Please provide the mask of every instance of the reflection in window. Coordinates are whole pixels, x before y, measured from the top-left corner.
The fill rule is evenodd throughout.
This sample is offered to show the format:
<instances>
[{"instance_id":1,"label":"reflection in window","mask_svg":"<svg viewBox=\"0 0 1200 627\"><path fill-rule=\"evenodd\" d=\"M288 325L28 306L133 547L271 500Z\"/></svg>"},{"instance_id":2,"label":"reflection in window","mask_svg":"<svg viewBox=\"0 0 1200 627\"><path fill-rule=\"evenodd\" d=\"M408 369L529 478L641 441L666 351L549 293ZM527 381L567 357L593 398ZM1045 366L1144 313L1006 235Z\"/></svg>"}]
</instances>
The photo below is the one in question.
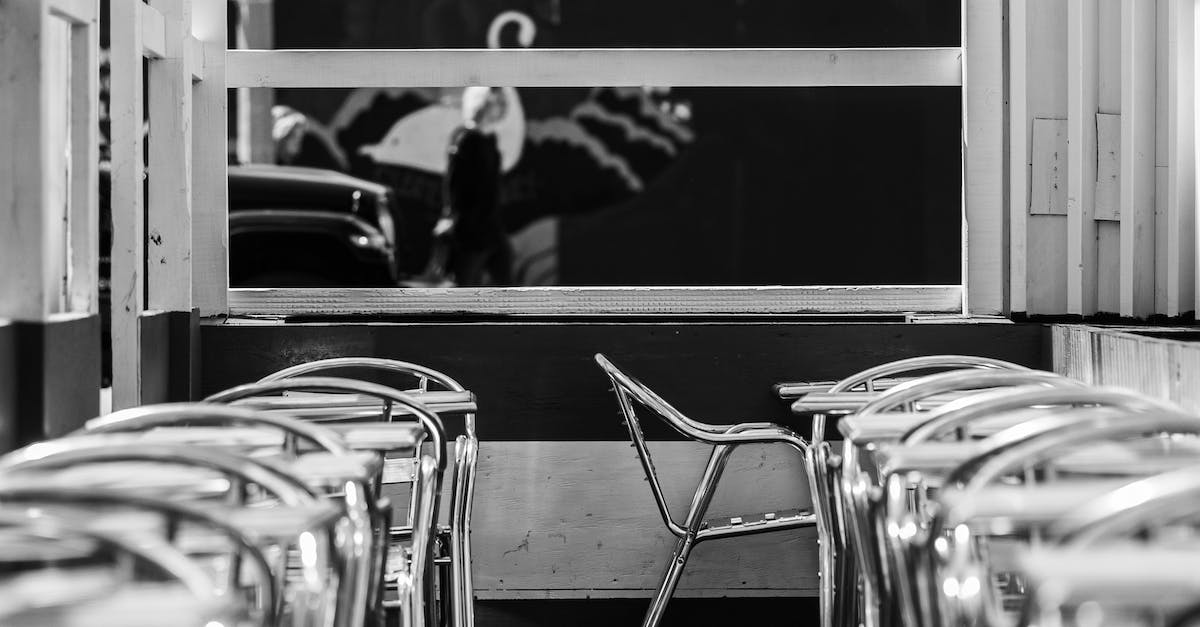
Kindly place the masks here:
<instances>
[{"instance_id":1,"label":"reflection in window","mask_svg":"<svg viewBox=\"0 0 1200 627\"><path fill-rule=\"evenodd\" d=\"M486 122L476 125L462 89L274 90L270 107L274 165L235 167L231 178L231 279L234 287L310 285L685 285L956 284L960 269L960 96L958 88L729 89L728 88L485 89ZM766 2L646 3L546 0L377 2L356 0L339 4L293 2L275 11L275 47L761 46L958 45L958 1L825 3Z\"/></svg>"}]
</instances>

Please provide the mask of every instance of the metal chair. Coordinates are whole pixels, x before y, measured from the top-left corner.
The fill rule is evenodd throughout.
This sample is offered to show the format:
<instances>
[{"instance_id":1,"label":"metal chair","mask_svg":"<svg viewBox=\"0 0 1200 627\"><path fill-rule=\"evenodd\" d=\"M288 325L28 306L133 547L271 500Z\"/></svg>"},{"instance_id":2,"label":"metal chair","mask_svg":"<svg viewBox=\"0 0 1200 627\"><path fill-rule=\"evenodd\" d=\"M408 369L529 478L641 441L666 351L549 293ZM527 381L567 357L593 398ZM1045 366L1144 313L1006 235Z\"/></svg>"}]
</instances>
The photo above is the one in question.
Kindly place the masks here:
<instances>
[{"instance_id":1,"label":"metal chair","mask_svg":"<svg viewBox=\"0 0 1200 627\"><path fill-rule=\"evenodd\" d=\"M118 529L129 537L137 537L136 530L128 528L128 516L114 516L112 512L137 511L155 513L159 524L145 536L152 537L161 531L164 541L180 544L180 527L185 524L197 524L227 540L233 545L233 564L248 563L254 572L256 584L253 588L259 625L267 627L280 624L280 601L277 597L279 584L262 547L264 539L280 540L281 535L298 536L300 531L278 529L278 515L267 521L256 515L266 510L237 511L231 508L152 498L117 490L89 488L66 488L47 481L8 478L0 480L0 511L49 512L59 520L70 521L84 529ZM302 520L308 512L302 513L295 508L288 508L296 520ZM232 581L238 574L231 571L229 575Z\"/></svg>"},{"instance_id":2,"label":"metal chair","mask_svg":"<svg viewBox=\"0 0 1200 627\"><path fill-rule=\"evenodd\" d=\"M415 419L417 430L410 432L405 441L412 460L413 487L405 532L412 543L412 559L393 567L386 564L388 583L396 587L398 600L383 606L400 608L403 619L419 627L438 624L433 574L436 557L437 516L443 473L446 466L446 437L441 418L413 396L382 385L358 380L329 377L295 377L241 385L210 396L205 402L226 404L256 398L252 406L258 406L259 399L288 392L309 392L362 395L390 405L390 416ZM376 520L375 525L382 539L393 535L386 520ZM422 445L428 439L429 453L422 452ZM288 404L275 402L275 410Z\"/></svg>"},{"instance_id":3,"label":"metal chair","mask_svg":"<svg viewBox=\"0 0 1200 627\"><path fill-rule=\"evenodd\" d=\"M474 627L472 567L470 529L479 441L476 434L475 397L460 383L446 374L422 365L397 360L363 357L349 357L320 360L297 365L271 374L260 381L265 382L347 370L398 375L415 379L415 388L406 392L425 403L426 407L443 418L455 413L463 414L465 434L456 438L448 528L439 534L439 542L445 546L450 568L450 585L447 591L450 623L456 627ZM319 413L318 417L336 416L357 405L351 402L348 407L339 407ZM384 401L383 412L377 419L388 421L394 410L391 401ZM282 409L294 411L300 407L281 404ZM431 389L431 384L449 394L441 394ZM377 418L367 414L368 419Z\"/></svg>"},{"instance_id":4,"label":"metal chair","mask_svg":"<svg viewBox=\"0 0 1200 627\"><path fill-rule=\"evenodd\" d=\"M883 392L915 378L914 373L933 371L968 369L1025 370L1023 366L990 358L956 355L937 355L898 360L867 369L837 382L782 384L775 386L776 393L786 400L793 400L793 412L811 417L811 445L804 461L811 484L814 510L818 516L819 556L821 575L821 624L826 627L846 624L860 613L856 593L858 575L852 564L840 557L849 554L848 532L838 512L841 500L836 472L842 461L831 444L823 440L828 418L852 413ZM818 402L814 397L825 396Z\"/></svg>"},{"instance_id":5,"label":"metal chair","mask_svg":"<svg viewBox=\"0 0 1200 627\"><path fill-rule=\"evenodd\" d=\"M37 476L54 479L82 489L109 489L127 491L161 499L205 501L208 506L247 505L253 486L258 507L269 513L273 503L285 508L263 523L280 531L262 535L269 544L280 548L274 569L278 599L284 599L281 622L298 625L332 625L339 607L350 603L349 588L339 585L338 542L345 529L339 529L344 518L338 509L328 509L303 482L270 463L205 447L154 444L135 440L125 435L95 435L49 441L31 445L0 458L0 473L12 477ZM160 466L212 471L224 479L223 500L214 501L198 474L176 476L165 482L135 465L138 461ZM133 472L104 473L95 471L99 466L120 470L124 465ZM295 516L299 510L312 515Z\"/></svg>"},{"instance_id":6,"label":"metal chair","mask_svg":"<svg viewBox=\"0 0 1200 627\"><path fill-rule=\"evenodd\" d=\"M677 539L670 563L654 596L643 622L643 627L655 627L660 623L691 552L697 544L710 540L804 527L817 526L817 515L796 509L770 513L705 519L720 477L731 453L736 446L744 444L780 443L791 446L803 455L808 451L808 443L798 435L784 427L768 423L746 423L735 425L711 425L692 420L678 411L647 387L621 371L602 355L597 354L594 359L612 382L622 414L650 485L657 506L667 528ZM635 402L652 411L679 433L695 441L713 446L707 465L695 491L687 515L681 524L672 516L634 407Z\"/></svg>"},{"instance_id":7,"label":"metal chair","mask_svg":"<svg viewBox=\"0 0 1200 627\"><path fill-rule=\"evenodd\" d=\"M841 462L835 469L839 523L847 530L848 548L853 551L861 592L859 613L867 626L872 627L894 619L900 608L893 595L894 579L889 571L890 567L883 553L884 532L879 517L880 488L877 480L870 475L860 456L868 450L870 442L855 442L844 447ZM960 369L931 375L899 384L866 403L854 413L855 417L883 416L898 411L913 412L921 401L939 395L1009 387L1037 385L1044 386L1079 385L1062 377L1050 373L1025 369L1008 370L986 368L982 369Z\"/></svg>"},{"instance_id":8,"label":"metal chair","mask_svg":"<svg viewBox=\"0 0 1200 627\"><path fill-rule=\"evenodd\" d=\"M0 623L10 627L80 627L84 625L106 627L200 627L213 624L240 625L245 609L228 599L217 597L212 579L194 562L162 539L111 529L105 529L33 510L0 507L0 564L5 564L6 577L0 578ZM98 559L97 548L109 553L108 567L97 570L66 568L60 565L54 569L16 572L6 566L39 550L53 559L62 557L62 548L73 554L86 553ZM168 614L153 612L154 607L170 610Z\"/></svg>"},{"instance_id":9,"label":"metal chair","mask_svg":"<svg viewBox=\"0 0 1200 627\"><path fill-rule=\"evenodd\" d=\"M285 416L261 413L244 408L207 404L165 404L138 407L112 413L87 422L80 432L93 434L146 432L146 441L199 445L240 451L246 443L247 432L232 431L229 427L248 427L279 434L278 444L274 439L257 438L257 442L293 461L300 461L288 466L289 473L302 479L312 490L337 498L351 528L339 548L344 569L339 580L349 589L348 602L339 607L338 623L344 625L356 624L363 616L382 624L382 616L377 615L378 601L374 593L382 583L381 557L384 548L374 540L372 524L381 515L376 500L372 498L374 469L379 460L358 458L336 433L323 427ZM342 459L341 463L310 453L299 457L300 446ZM197 427L227 427L223 429L205 431Z\"/></svg>"},{"instance_id":10,"label":"metal chair","mask_svg":"<svg viewBox=\"0 0 1200 627\"><path fill-rule=\"evenodd\" d=\"M1166 624L1172 627L1195 624L1200 598L1200 579L1194 566L1200 557L1195 542L1181 544L1175 534L1168 541L1156 538L1159 530L1184 525L1195 527L1200 517L1200 466L1193 465L1128 483L1057 520L1050 528L1058 541L1054 548L1040 547L1022 558L1020 572L1030 583L1031 592L1021 614L1020 624L1080 624L1079 615L1103 616L1107 625L1125 619L1121 624Z\"/></svg>"},{"instance_id":11,"label":"metal chair","mask_svg":"<svg viewBox=\"0 0 1200 627\"><path fill-rule=\"evenodd\" d=\"M968 576L986 582L979 574L978 561L970 558L974 547L965 520L971 510L970 496L1003 477L1022 473L1032 480L1038 476L1029 470L1053 464L1067 452L1103 442L1118 442L1134 438L1157 437L1161 434L1200 435L1200 417L1174 412L1154 410L1139 413L1115 408L1093 408L1043 417L1011 428L984 441L981 453L948 474L944 485L943 500L952 491L965 495L967 506L934 508L927 531L910 544L912 551L899 550L898 555L910 555L919 574L915 580L936 582L951 579L964 582ZM1000 606L989 587L980 588L974 596L946 587L929 586L927 590L932 596L922 604L922 624L956 625L971 620L1000 620ZM1138 472L1137 466L1126 468L1112 468L1109 473ZM1187 465L1194 465L1200 456L1184 460ZM1054 537L1061 533L1052 527L1049 536Z\"/></svg>"}]
</instances>

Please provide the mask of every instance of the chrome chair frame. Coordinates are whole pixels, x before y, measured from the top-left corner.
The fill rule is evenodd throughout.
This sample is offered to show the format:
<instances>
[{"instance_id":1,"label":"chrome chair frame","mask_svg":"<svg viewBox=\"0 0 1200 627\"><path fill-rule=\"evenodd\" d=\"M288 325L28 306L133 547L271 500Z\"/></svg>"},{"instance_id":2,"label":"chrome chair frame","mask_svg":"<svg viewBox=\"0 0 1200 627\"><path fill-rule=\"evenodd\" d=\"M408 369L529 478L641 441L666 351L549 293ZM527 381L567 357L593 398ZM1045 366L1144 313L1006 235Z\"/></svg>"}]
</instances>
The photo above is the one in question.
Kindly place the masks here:
<instances>
[{"instance_id":1,"label":"chrome chair frame","mask_svg":"<svg viewBox=\"0 0 1200 627\"><path fill-rule=\"evenodd\" d=\"M32 444L0 458L0 473L13 474L46 472L86 464L143 461L207 469L215 471L235 480L234 493L239 505L245 498L244 485L255 484L288 507L312 507L320 503L318 497L306 484L268 463L210 448L134 442L116 434L68 438ZM308 598L329 600L329 619L333 619L337 607L350 601L344 596L348 593L338 584L337 573L343 566L337 564L328 578L316 570L321 562L316 553L321 551L321 545L327 545L332 553L339 554L336 544L338 534L334 525L318 531L322 537L310 547L298 542L295 547L302 553L312 555L299 561L302 567L314 571L301 578L307 587L304 591ZM280 575L275 581L282 590L286 578ZM275 598L283 599L281 590Z\"/></svg>"},{"instance_id":2,"label":"chrome chair frame","mask_svg":"<svg viewBox=\"0 0 1200 627\"><path fill-rule=\"evenodd\" d=\"M663 521L669 530L677 539L670 563L656 591L643 621L643 627L655 627L661 623L668 602L673 595L690 553L697 544L709 540L818 525L817 515L797 510L782 517L772 513L756 520L745 517L723 518L720 523L704 519L729 456L735 447L745 444L787 444L805 456L810 446L805 440L787 428L769 423L746 423L734 425L711 425L688 418L647 387L620 370L600 353L594 359L612 382L619 406ZM683 523L677 522L673 517L634 408L634 400L653 411L677 432L695 441L713 446L706 467L694 493Z\"/></svg>"},{"instance_id":3,"label":"chrome chair frame","mask_svg":"<svg viewBox=\"0 0 1200 627\"><path fill-rule=\"evenodd\" d=\"M886 529L881 516L882 486L866 474L861 465L859 446L846 446L838 471L838 486L841 493L839 517L848 531L847 536L854 553L861 589L860 612L867 627L875 627L893 619L901 609L896 600L892 574L885 548ZM911 412L920 401L931 396L958 391L1034 385L1070 385L1074 383L1055 374L1021 368L1009 370L986 367L953 370L916 379L897 385L864 405L855 416L869 416L904 409Z\"/></svg>"},{"instance_id":4,"label":"chrome chair frame","mask_svg":"<svg viewBox=\"0 0 1200 627\"><path fill-rule=\"evenodd\" d=\"M956 490L967 497L1001 477L1051 461L1064 450L1102 441L1144 436L1148 434L1200 435L1200 417L1184 414L1179 411L1148 410L1139 413L1119 408L1106 407L1048 416L1015 426L985 440L982 452L975 458L959 466L947 476L943 489ZM942 567L968 565L971 546L969 535L957 531L965 524L964 513L970 511L968 506L957 508L935 508L927 529L913 545L912 557L921 581L939 581ZM924 603L926 611L932 612L921 617L922 624L958 625L969 616L982 614L990 620L996 620L996 605L986 590L978 599L964 605L963 601L931 586L929 592L935 595ZM1060 531L1052 527L1049 534L1052 538ZM901 549L896 555L904 555L907 551Z\"/></svg>"},{"instance_id":5,"label":"chrome chair frame","mask_svg":"<svg viewBox=\"0 0 1200 627\"><path fill-rule=\"evenodd\" d=\"M157 428L182 426L235 426L266 427L283 433L282 451L295 456L301 441L333 455L348 456L353 453L335 433L318 425L284 416L224 405L179 403L136 407L116 412L88 421L79 432L92 434L144 432ZM341 574L341 584L351 590L339 605L338 622L341 626L356 624L360 617L367 616L381 572L374 558L381 553L381 546L373 542L371 522L379 516L375 501L368 497L373 487L366 482L348 481L339 486L341 503L351 530L345 535L346 541L339 549L345 570ZM345 494L347 484L354 493Z\"/></svg>"},{"instance_id":6,"label":"chrome chair frame","mask_svg":"<svg viewBox=\"0 0 1200 627\"><path fill-rule=\"evenodd\" d=\"M0 479L0 508L8 508L13 505L48 504L94 506L120 506L150 511L168 518L171 522L184 521L201 524L227 537L248 557L260 580L259 592L263 627L271 627L279 624L281 601L278 597L277 578L262 550L243 530L213 511L184 502L156 499L122 491L68 488L18 481Z\"/></svg>"},{"instance_id":7,"label":"chrome chair frame","mask_svg":"<svg viewBox=\"0 0 1200 627\"><path fill-rule=\"evenodd\" d=\"M451 496L448 546L449 550L451 587L449 591L450 611L450 623L456 627L474 627L473 601L474 597L470 532L479 441L476 432L476 413L468 410L464 414L465 434L456 439L454 469L451 480L452 490ZM262 378L260 382L275 381L337 370L366 370L404 375L416 378L418 382L414 396L419 399L421 393L428 392L430 382L452 392L470 393L463 385L444 373L419 364L389 359L362 357L347 357L312 361L287 368ZM383 420L389 420L391 416L391 401L385 401ZM429 408L440 415L435 408Z\"/></svg>"},{"instance_id":8,"label":"chrome chair frame","mask_svg":"<svg viewBox=\"0 0 1200 627\"><path fill-rule=\"evenodd\" d=\"M851 592L857 587L858 573L850 561L838 557L849 553L850 541L841 510L847 496L841 494L838 475L843 460L824 439L827 419L834 413L851 413L859 407L834 404L812 414L811 445L804 461L812 485L814 510L822 527L819 531L819 562L821 573L821 624L826 627L846 624L862 613L857 596ZM778 395L786 399L797 399L792 411L809 411L804 405L804 397L811 393L848 394L860 389L867 394L884 391L913 379L909 373L935 369L974 369L1027 370L1023 366L990 358L959 355L936 355L903 359L879 365L856 373L840 381L799 384L780 384L774 387Z\"/></svg>"},{"instance_id":9,"label":"chrome chair frame","mask_svg":"<svg viewBox=\"0 0 1200 627\"><path fill-rule=\"evenodd\" d=\"M0 527L16 527L33 536L43 538L49 541L59 541L76 537L85 538L159 568L163 574L180 583L197 601L217 604L218 600L214 593L214 585L209 575L197 564L174 547L162 540L146 537L136 537L112 531L92 528L41 513L0 509Z\"/></svg>"},{"instance_id":10,"label":"chrome chair frame","mask_svg":"<svg viewBox=\"0 0 1200 627\"><path fill-rule=\"evenodd\" d=\"M204 402L226 404L240 400L286 392L318 392L363 394L403 407L423 428L415 444L414 454L417 461L416 475L409 514L413 530L413 558L402 580L397 580L400 590L403 619L418 627L437 625L437 620L432 573L435 567L435 542L437 531L437 516L443 473L446 466L446 435L441 419L415 397L386 386L354 379L330 377L293 377L240 385L210 396ZM427 438L431 448L427 464L421 445ZM389 529L385 521L378 521L382 531Z\"/></svg>"}]
</instances>

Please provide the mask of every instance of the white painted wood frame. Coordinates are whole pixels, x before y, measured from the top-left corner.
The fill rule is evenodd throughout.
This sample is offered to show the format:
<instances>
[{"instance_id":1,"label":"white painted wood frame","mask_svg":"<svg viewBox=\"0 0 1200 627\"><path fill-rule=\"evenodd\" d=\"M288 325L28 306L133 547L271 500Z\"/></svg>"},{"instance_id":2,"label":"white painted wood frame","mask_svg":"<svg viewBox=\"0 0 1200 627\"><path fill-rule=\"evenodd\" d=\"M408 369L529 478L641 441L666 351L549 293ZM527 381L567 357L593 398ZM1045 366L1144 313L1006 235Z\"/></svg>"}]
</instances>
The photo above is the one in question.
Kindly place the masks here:
<instances>
[{"instance_id":1,"label":"white painted wood frame","mask_svg":"<svg viewBox=\"0 0 1200 627\"><path fill-rule=\"evenodd\" d=\"M193 303L202 316L220 316L228 313L228 174L227 98L225 73L227 44L227 9L225 0L190 0L192 7L192 32L197 42L193 57L203 60L203 80L196 84L193 92L192 181L193 228L192 243Z\"/></svg>"},{"instance_id":2,"label":"white painted wood frame","mask_svg":"<svg viewBox=\"0 0 1200 627\"><path fill-rule=\"evenodd\" d=\"M1160 204L1160 214L1165 220L1164 238L1165 284L1165 314L1173 317L1195 309L1196 247L1196 208L1195 75L1195 0L1167 0L1166 33L1167 43L1165 102L1159 111L1165 118L1166 167L1165 196Z\"/></svg>"},{"instance_id":3,"label":"white painted wood frame","mask_svg":"<svg viewBox=\"0 0 1200 627\"><path fill-rule=\"evenodd\" d=\"M962 0L963 32L962 36L963 76L964 193L963 198L964 224L963 313L967 315L992 315L1009 312L1007 288L1005 192L1005 94L1004 90L1005 58L1004 24L1005 0Z\"/></svg>"},{"instance_id":4,"label":"white painted wood frame","mask_svg":"<svg viewBox=\"0 0 1200 627\"><path fill-rule=\"evenodd\" d=\"M145 310L191 311L193 304L193 206L196 194L193 178L193 97L195 76L204 74L205 59L192 34L192 0L110 0L110 15L112 24L110 109L111 119L113 249L111 268L112 311L113 409L140 405L142 373L140 319ZM144 99L149 113L149 135L144 133ZM226 174L223 150L219 163L222 185ZM148 153L152 166L148 173L144 155ZM148 70L143 81L143 60L148 60Z\"/></svg>"},{"instance_id":5,"label":"white painted wood frame","mask_svg":"<svg viewBox=\"0 0 1200 627\"><path fill-rule=\"evenodd\" d=\"M994 314L1006 311L1004 136L1004 0L963 0L963 36L971 45L951 48L792 49L307 50L229 50L225 55L225 84L231 88L256 87L277 88L399 86L617 86L654 84L720 86L963 86L964 118L964 250L969 243L973 254L964 257L963 284L950 286L813 286L761 288L636 288L355 289L231 289L224 308L216 293L227 286L227 277L196 266L197 301L205 315L283 316L295 314L395 314L468 312L513 315L617 315L674 313L903 313L914 312ZM200 221L226 218L197 205L195 254L210 256L203 264L215 270L227 255L228 232Z\"/></svg>"},{"instance_id":6,"label":"white painted wood frame","mask_svg":"<svg viewBox=\"0 0 1200 627\"><path fill-rule=\"evenodd\" d=\"M408 86L451 87L474 85L540 87L638 86L647 85L698 86L956 86L961 84L961 49L953 48L748 49L530 49L228 50L226 79L228 87L346 88Z\"/></svg>"},{"instance_id":7,"label":"white painted wood frame","mask_svg":"<svg viewBox=\"0 0 1200 627\"><path fill-rule=\"evenodd\" d=\"M145 308L145 215L144 181L145 175L144 150L143 62L144 56L142 12L149 9L141 0L110 0L110 83L111 209L113 230L111 262L112 409L117 410L141 404L141 355L139 319Z\"/></svg>"},{"instance_id":8,"label":"white painted wood frame","mask_svg":"<svg viewBox=\"0 0 1200 627\"><path fill-rule=\"evenodd\" d=\"M1154 268L1155 130L1156 12L1154 3L1143 0L1121 0L1121 60L1120 257L1120 315L1127 317L1146 317L1154 313Z\"/></svg>"},{"instance_id":9,"label":"white painted wood frame","mask_svg":"<svg viewBox=\"0 0 1200 627\"><path fill-rule=\"evenodd\" d=\"M1068 167L1067 314L1088 315L1097 312L1097 268L1098 264L1097 229L1094 218L1096 169L1096 118L1099 83L1098 66L1098 0L1068 0Z\"/></svg>"},{"instance_id":10,"label":"white painted wood frame","mask_svg":"<svg viewBox=\"0 0 1200 627\"><path fill-rule=\"evenodd\" d=\"M149 64L148 80L151 87L148 91L150 122L149 161L151 168L147 200L147 307L152 310L191 311L192 305L192 81L188 58L191 36L191 5L186 0L151 0L150 6L164 16L164 48L161 57Z\"/></svg>"},{"instance_id":11,"label":"white painted wood frame","mask_svg":"<svg viewBox=\"0 0 1200 627\"><path fill-rule=\"evenodd\" d=\"M41 323L61 314L97 312L97 264L98 209L97 202L98 31L97 3L84 0L35 1L0 3L0 145L10 147L0 153L0 217L0 267L4 268L5 280L0 283L0 318Z\"/></svg>"},{"instance_id":12,"label":"white painted wood frame","mask_svg":"<svg viewBox=\"0 0 1200 627\"><path fill-rule=\"evenodd\" d=\"M1028 57L1027 16L1027 0L1009 0L1008 61L1007 65L1009 92L1009 200L1008 208L1009 222L1009 310L1015 312L1028 312L1027 290L1028 264L1028 215L1031 205L1031 168L1030 163L1032 127L1027 98L1028 81L1027 72Z\"/></svg>"}]
</instances>

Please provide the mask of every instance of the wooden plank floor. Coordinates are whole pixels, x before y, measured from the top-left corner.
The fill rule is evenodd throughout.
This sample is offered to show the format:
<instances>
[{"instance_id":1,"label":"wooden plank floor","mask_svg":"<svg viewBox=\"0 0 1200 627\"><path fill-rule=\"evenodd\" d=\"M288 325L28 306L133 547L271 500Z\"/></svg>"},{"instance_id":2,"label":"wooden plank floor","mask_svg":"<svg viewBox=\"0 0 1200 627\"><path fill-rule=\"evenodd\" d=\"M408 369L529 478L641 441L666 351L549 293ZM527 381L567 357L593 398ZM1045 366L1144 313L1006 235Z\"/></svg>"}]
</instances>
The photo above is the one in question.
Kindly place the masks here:
<instances>
[{"instance_id":1,"label":"wooden plank floor","mask_svg":"<svg viewBox=\"0 0 1200 627\"><path fill-rule=\"evenodd\" d=\"M472 534L476 594L481 600L624 598L648 598L658 583L675 542L661 521L634 450L627 442L482 442L480 452ZM816 595L817 580L815 531L804 529L703 543L693 553L676 595L680 597L795 597ZM810 499L798 452L784 446L746 446L734 452L711 509L712 516L809 506ZM677 519L681 519L708 456L708 447L685 442L651 442L652 455Z\"/></svg>"}]
</instances>

